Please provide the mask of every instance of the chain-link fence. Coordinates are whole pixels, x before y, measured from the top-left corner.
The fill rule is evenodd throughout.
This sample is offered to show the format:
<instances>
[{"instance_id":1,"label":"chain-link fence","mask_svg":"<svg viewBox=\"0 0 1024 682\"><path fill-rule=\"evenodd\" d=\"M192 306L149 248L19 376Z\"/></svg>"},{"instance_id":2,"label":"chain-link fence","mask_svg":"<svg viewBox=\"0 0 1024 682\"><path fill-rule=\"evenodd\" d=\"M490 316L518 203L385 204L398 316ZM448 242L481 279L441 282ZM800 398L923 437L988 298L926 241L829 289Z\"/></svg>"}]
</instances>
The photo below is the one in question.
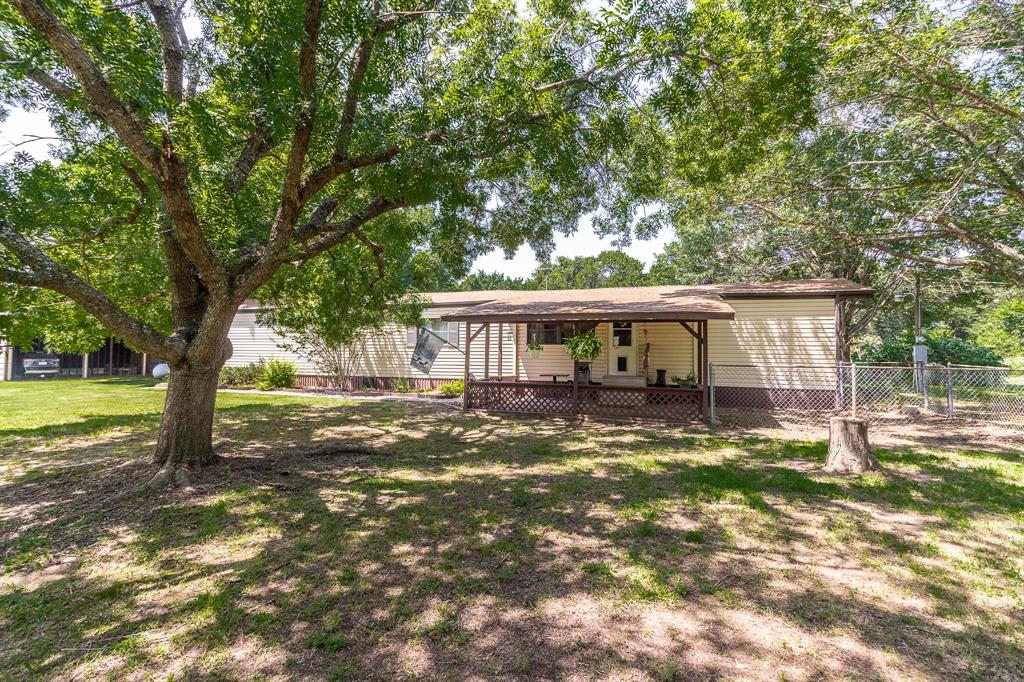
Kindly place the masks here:
<instances>
[{"instance_id":1,"label":"chain-link fence","mask_svg":"<svg viewBox=\"0 0 1024 682\"><path fill-rule=\"evenodd\" d=\"M717 423L748 425L823 423L828 416L836 414L855 415L877 424L897 424L930 419L955 419L981 421L1024 430L1024 370L988 367L927 365L909 366L849 364L807 366L785 365L732 365L712 364L710 374L710 397L712 420Z\"/></svg>"}]
</instances>

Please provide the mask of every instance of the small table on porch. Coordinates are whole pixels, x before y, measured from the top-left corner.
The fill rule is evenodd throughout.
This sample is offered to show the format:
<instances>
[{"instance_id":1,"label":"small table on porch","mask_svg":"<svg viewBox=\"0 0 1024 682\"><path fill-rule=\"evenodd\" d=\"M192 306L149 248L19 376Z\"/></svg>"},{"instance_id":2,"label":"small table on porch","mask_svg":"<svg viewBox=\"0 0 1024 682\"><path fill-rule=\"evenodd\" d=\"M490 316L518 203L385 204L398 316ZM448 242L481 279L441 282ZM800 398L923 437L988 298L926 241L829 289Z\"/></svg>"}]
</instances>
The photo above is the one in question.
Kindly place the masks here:
<instances>
[{"instance_id":1,"label":"small table on porch","mask_svg":"<svg viewBox=\"0 0 1024 682\"><path fill-rule=\"evenodd\" d=\"M567 382L569 380L570 374L538 374L538 376L544 378L551 377L552 383L557 383L559 377L564 377Z\"/></svg>"}]
</instances>

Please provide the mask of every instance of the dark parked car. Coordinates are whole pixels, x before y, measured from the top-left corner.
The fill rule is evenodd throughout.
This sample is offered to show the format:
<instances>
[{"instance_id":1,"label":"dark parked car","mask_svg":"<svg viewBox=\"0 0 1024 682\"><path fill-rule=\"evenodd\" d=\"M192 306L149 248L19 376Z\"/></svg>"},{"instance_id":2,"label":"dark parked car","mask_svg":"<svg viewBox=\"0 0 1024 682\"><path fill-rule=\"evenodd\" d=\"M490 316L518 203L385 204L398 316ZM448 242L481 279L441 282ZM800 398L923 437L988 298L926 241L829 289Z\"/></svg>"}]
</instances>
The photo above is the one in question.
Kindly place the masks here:
<instances>
[{"instance_id":1,"label":"dark parked car","mask_svg":"<svg viewBox=\"0 0 1024 682\"><path fill-rule=\"evenodd\" d=\"M40 378L46 378L55 377L59 374L60 366L60 360L59 356L53 355L29 355L23 357L24 376L27 378L35 377Z\"/></svg>"}]
</instances>

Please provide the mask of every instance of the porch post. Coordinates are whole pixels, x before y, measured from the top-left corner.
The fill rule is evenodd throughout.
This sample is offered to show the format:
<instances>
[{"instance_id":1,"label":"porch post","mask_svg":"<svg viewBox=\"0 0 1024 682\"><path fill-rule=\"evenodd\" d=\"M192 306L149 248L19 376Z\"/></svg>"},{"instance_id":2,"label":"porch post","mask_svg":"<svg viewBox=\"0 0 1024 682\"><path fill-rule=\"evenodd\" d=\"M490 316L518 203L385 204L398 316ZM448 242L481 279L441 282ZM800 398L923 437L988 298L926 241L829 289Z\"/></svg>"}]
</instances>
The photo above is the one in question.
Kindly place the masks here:
<instances>
[{"instance_id":1,"label":"porch post","mask_svg":"<svg viewBox=\"0 0 1024 682\"><path fill-rule=\"evenodd\" d=\"M465 325L466 331L466 337L464 357L464 384L463 407L464 411L470 409L470 356L472 336L471 335L471 322L467 321Z\"/></svg>"},{"instance_id":2,"label":"porch post","mask_svg":"<svg viewBox=\"0 0 1024 682\"><path fill-rule=\"evenodd\" d=\"M485 328L485 347L484 370L484 380L488 380L490 377L490 351L491 323L487 322Z\"/></svg>"},{"instance_id":3,"label":"porch post","mask_svg":"<svg viewBox=\"0 0 1024 682\"><path fill-rule=\"evenodd\" d=\"M499 321L498 330L498 377L499 381L503 379L503 366L504 362L503 353L503 343L504 323Z\"/></svg>"},{"instance_id":4,"label":"porch post","mask_svg":"<svg viewBox=\"0 0 1024 682\"><path fill-rule=\"evenodd\" d=\"M703 359L704 345L702 335L702 321L697 321L696 324L698 334L697 341L697 380L698 385L704 385L704 368Z\"/></svg>"},{"instance_id":5,"label":"porch post","mask_svg":"<svg viewBox=\"0 0 1024 682\"><path fill-rule=\"evenodd\" d=\"M701 368L702 382L706 384L708 380L709 349L708 342L708 321L704 320L701 324L702 367Z\"/></svg>"},{"instance_id":6,"label":"porch post","mask_svg":"<svg viewBox=\"0 0 1024 682\"><path fill-rule=\"evenodd\" d=\"M708 365L709 361L708 352L708 324L707 320L703 320L700 324L701 363L701 373L703 390L702 393L702 416L705 423L708 423L710 414L708 375L709 371Z\"/></svg>"},{"instance_id":7,"label":"porch post","mask_svg":"<svg viewBox=\"0 0 1024 682\"><path fill-rule=\"evenodd\" d=\"M573 362L572 372L573 388L573 413L579 415L580 411L579 396L578 371L578 361L574 359Z\"/></svg>"},{"instance_id":8,"label":"porch post","mask_svg":"<svg viewBox=\"0 0 1024 682\"><path fill-rule=\"evenodd\" d=\"M512 330L513 348L514 378L517 383L520 379L519 358L518 335L519 322L510 324Z\"/></svg>"}]
</instances>

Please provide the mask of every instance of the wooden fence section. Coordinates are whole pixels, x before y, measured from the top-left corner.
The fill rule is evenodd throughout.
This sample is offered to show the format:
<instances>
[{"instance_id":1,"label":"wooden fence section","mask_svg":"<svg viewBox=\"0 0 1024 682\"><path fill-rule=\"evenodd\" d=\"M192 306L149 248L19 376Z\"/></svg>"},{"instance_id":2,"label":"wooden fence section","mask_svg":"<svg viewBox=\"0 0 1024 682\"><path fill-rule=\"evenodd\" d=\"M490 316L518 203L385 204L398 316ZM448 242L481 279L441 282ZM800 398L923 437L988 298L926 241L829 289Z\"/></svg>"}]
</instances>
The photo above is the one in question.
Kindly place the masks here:
<instances>
[{"instance_id":1,"label":"wooden fence section","mask_svg":"<svg viewBox=\"0 0 1024 682\"><path fill-rule=\"evenodd\" d=\"M631 387L619 386L587 385L580 387L580 413L595 416L626 418L659 419L675 421L705 421L705 390L701 388L685 389L670 387Z\"/></svg>"},{"instance_id":2,"label":"wooden fence section","mask_svg":"<svg viewBox=\"0 0 1024 682\"><path fill-rule=\"evenodd\" d=\"M513 382L503 381L469 381L466 408L510 413L533 414L565 417L579 415L618 418L658 419L676 421L707 421L706 390L702 388L684 389L669 387L637 387L594 385L563 383L528 381Z\"/></svg>"}]
</instances>

